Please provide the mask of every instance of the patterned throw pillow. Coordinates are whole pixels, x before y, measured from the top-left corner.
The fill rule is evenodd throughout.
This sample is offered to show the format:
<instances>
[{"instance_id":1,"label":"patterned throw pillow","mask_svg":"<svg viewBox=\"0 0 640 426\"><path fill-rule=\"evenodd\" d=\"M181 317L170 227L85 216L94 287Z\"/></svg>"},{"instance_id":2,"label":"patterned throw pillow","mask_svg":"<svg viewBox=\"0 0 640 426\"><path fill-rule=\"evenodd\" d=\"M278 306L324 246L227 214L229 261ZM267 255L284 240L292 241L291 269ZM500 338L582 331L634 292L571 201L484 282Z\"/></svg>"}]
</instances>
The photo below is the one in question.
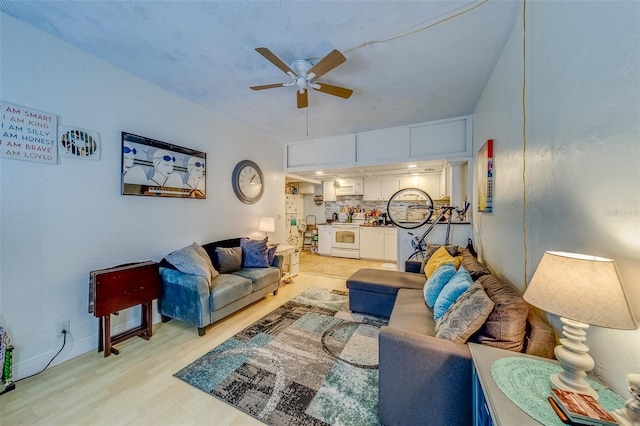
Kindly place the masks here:
<instances>
[{"instance_id":1,"label":"patterned throw pillow","mask_svg":"<svg viewBox=\"0 0 640 426\"><path fill-rule=\"evenodd\" d=\"M433 308L434 316L434 320L439 320L449 308L458 298L463 293L471 286L472 282L471 275L461 266L456 273L444 287L438 296Z\"/></svg>"},{"instance_id":2,"label":"patterned throw pillow","mask_svg":"<svg viewBox=\"0 0 640 426\"><path fill-rule=\"evenodd\" d=\"M242 247L233 247L229 248L221 247L216 247L216 254L220 268L219 273L226 274L238 271L242 268Z\"/></svg>"},{"instance_id":3,"label":"patterned throw pillow","mask_svg":"<svg viewBox=\"0 0 640 426\"><path fill-rule=\"evenodd\" d=\"M210 259L206 251L201 246L194 242L193 244L173 252L166 256L166 260L176 267L175 268L184 273L196 275L204 277L211 288L212 281L218 276L218 272L214 268Z\"/></svg>"},{"instance_id":4,"label":"patterned throw pillow","mask_svg":"<svg viewBox=\"0 0 640 426\"><path fill-rule=\"evenodd\" d=\"M425 300L426 304L431 308L433 308L440 293L445 286L456 273L456 269L454 263L445 263L438 268L426 282L423 288Z\"/></svg>"},{"instance_id":5,"label":"patterned throw pillow","mask_svg":"<svg viewBox=\"0 0 640 426\"><path fill-rule=\"evenodd\" d=\"M436 323L436 337L446 339L460 343L465 343L470 336L480 329L494 308L494 304L484 290L480 283L474 282L453 304L440 319Z\"/></svg>"},{"instance_id":6,"label":"patterned throw pillow","mask_svg":"<svg viewBox=\"0 0 640 426\"><path fill-rule=\"evenodd\" d=\"M460 257L454 257L450 255L445 246L442 246L434 252L434 254L430 257L425 266L424 272L427 278L431 276L440 265L447 263L454 263L456 270L460 265L462 258Z\"/></svg>"},{"instance_id":7,"label":"patterned throw pillow","mask_svg":"<svg viewBox=\"0 0 640 426\"><path fill-rule=\"evenodd\" d=\"M243 259L242 264L242 268L264 268L269 266L268 257L267 236L262 240L252 240L248 238L242 238L240 242L240 246L242 250Z\"/></svg>"}]
</instances>

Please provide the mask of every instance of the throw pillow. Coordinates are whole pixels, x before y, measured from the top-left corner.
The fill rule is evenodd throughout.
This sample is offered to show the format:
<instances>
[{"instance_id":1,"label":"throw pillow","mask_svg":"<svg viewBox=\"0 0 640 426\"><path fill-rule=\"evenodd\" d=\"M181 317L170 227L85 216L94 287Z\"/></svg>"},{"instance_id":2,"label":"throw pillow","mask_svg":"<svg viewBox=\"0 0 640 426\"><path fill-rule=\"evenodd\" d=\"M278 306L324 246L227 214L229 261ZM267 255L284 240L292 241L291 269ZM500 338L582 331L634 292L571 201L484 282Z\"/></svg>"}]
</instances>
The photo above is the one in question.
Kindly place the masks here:
<instances>
[{"instance_id":1,"label":"throw pillow","mask_svg":"<svg viewBox=\"0 0 640 426\"><path fill-rule=\"evenodd\" d=\"M216 254L218 261L220 267L219 272L225 274L232 273L240 270L242 266L242 248L240 247L224 248L226 247L216 247Z\"/></svg>"},{"instance_id":2,"label":"throw pillow","mask_svg":"<svg viewBox=\"0 0 640 426\"><path fill-rule=\"evenodd\" d=\"M493 275L484 275L478 280L495 305L493 310L479 331L473 336L472 340L478 343L512 351L521 352L524 346L529 308L527 304L513 287L503 282Z\"/></svg>"},{"instance_id":3,"label":"throw pillow","mask_svg":"<svg viewBox=\"0 0 640 426\"><path fill-rule=\"evenodd\" d=\"M426 282L423 289L426 304L431 308L433 308L439 294L445 286L456 273L456 269L454 263L445 263L438 268Z\"/></svg>"},{"instance_id":4,"label":"throw pillow","mask_svg":"<svg viewBox=\"0 0 640 426\"><path fill-rule=\"evenodd\" d=\"M275 244L268 247L268 262L269 266L273 265L273 261L275 257L278 244Z\"/></svg>"},{"instance_id":5,"label":"throw pillow","mask_svg":"<svg viewBox=\"0 0 640 426\"><path fill-rule=\"evenodd\" d=\"M442 246L436 250L426 263L424 272L427 278L431 276L440 265L447 263L454 263L456 270L460 265L462 258L460 257L454 257L450 255L446 249L446 247Z\"/></svg>"},{"instance_id":6,"label":"throw pillow","mask_svg":"<svg viewBox=\"0 0 640 426\"><path fill-rule=\"evenodd\" d=\"M469 272L471 276L474 281L480 278L481 276L491 274L490 270L476 259L467 248L460 248L457 253L458 255L462 257L461 265Z\"/></svg>"},{"instance_id":7,"label":"throw pillow","mask_svg":"<svg viewBox=\"0 0 640 426\"><path fill-rule=\"evenodd\" d=\"M471 275L461 266L456 273L444 287L438 296L434 305L433 311L434 313L434 320L439 320L449 308L458 298L463 293L471 286L472 282Z\"/></svg>"},{"instance_id":8,"label":"throw pillow","mask_svg":"<svg viewBox=\"0 0 640 426\"><path fill-rule=\"evenodd\" d=\"M214 268L210 259L206 251L201 246L194 242L193 244L173 252L166 256L166 259L180 271L187 274L191 274L201 276L206 279L211 288L212 281L218 276L218 272Z\"/></svg>"},{"instance_id":9,"label":"throw pillow","mask_svg":"<svg viewBox=\"0 0 640 426\"><path fill-rule=\"evenodd\" d=\"M267 237L262 240L252 240L248 238L242 238L240 242L240 246L242 250L243 259L242 264L242 268L264 268L269 266L268 258Z\"/></svg>"},{"instance_id":10,"label":"throw pillow","mask_svg":"<svg viewBox=\"0 0 640 426\"><path fill-rule=\"evenodd\" d=\"M451 306L440 319L436 323L436 337L446 339L460 343L465 343L470 336L478 330L482 326L494 307L494 304L484 290L480 283L474 282Z\"/></svg>"},{"instance_id":11,"label":"throw pillow","mask_svg":"<svg viewBox=\"0 0 640 426\"><path fill-rule=\"evenodd\" d=\"M427 262L431 257L440 247L444 247L451 256L455 256L458 249L458 247L453 245L444 245L434 244L428 243L426 248L425 255L420 268L420 273L423 274Z\"/></svg>"}]
</instances>

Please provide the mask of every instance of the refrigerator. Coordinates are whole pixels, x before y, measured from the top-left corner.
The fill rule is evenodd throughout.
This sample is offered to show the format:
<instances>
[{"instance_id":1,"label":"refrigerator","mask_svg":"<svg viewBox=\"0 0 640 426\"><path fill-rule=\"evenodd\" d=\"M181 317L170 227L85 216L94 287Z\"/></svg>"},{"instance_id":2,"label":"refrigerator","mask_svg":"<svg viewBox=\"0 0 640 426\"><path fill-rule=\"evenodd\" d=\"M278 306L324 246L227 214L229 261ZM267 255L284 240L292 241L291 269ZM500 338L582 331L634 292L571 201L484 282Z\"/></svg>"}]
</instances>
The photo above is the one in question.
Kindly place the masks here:
<instances>
[{"instance_id":1,"label":"refrigerator","mask_svg":"<svg viewBox=\"0 0 640 426\"><path fill-rule=\"evenodd\" d=\"M285 201L286 205L285 212L285 232L286 244L301 248L303 245L303 233L306 227L304 221L304 216L303 211L304 205L303 196L299 194L285 194Z\"/></svg>"}]
</instances>

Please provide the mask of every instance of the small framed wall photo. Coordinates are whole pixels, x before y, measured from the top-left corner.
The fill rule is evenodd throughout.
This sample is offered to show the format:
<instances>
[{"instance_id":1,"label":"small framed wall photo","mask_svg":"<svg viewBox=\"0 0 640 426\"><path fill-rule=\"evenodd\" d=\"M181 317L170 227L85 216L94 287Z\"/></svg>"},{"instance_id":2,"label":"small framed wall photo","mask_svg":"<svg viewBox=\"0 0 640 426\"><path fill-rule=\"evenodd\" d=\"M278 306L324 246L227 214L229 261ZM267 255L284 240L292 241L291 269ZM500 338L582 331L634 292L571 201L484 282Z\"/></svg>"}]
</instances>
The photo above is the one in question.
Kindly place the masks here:
<instances>
[{"instance_id":1,"label":"small framed wall photo","mask_svg":"<svg viewBox=\"0 0 640 426\"><path fill-rule=\"evenodd\" d=\"M493 140L489 139L480 149L478 153L477 169L478 173L478 212L492 212L493 173Z\"/></svg>"},{"instance_id":2,"label":"small framed wall photo","mask_svg":"<svg viewBox=\"0 0 640 426\"><path fill-rule=\"evenodd\" d=\"M193 198L206 199L206 153L129 133L122 132L122 166L121 171L122 195L134 195L164 197Z\"/></svg>"}]
</instances>

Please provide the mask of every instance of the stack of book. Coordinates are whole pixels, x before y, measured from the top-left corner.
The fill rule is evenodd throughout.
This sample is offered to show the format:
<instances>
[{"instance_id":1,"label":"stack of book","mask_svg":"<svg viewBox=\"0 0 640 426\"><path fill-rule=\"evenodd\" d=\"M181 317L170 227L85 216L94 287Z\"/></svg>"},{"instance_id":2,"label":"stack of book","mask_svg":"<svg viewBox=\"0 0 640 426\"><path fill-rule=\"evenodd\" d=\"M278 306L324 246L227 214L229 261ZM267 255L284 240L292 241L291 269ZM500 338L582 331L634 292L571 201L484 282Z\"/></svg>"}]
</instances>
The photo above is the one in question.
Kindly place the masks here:
<instances>
[{"instance_id":1,"label":"stack of book","mask_svg":"<svg viewBox=\"0 0 640 426\"><path fill-rule=\"evenodd\" d=\"M590 425L594 426L613 425L617 425L616 421L596 399L589 395L582 394L551 388L552 392L549 401L556 413L564 423L575 425Z\"/></svg>"}]
</instances>

